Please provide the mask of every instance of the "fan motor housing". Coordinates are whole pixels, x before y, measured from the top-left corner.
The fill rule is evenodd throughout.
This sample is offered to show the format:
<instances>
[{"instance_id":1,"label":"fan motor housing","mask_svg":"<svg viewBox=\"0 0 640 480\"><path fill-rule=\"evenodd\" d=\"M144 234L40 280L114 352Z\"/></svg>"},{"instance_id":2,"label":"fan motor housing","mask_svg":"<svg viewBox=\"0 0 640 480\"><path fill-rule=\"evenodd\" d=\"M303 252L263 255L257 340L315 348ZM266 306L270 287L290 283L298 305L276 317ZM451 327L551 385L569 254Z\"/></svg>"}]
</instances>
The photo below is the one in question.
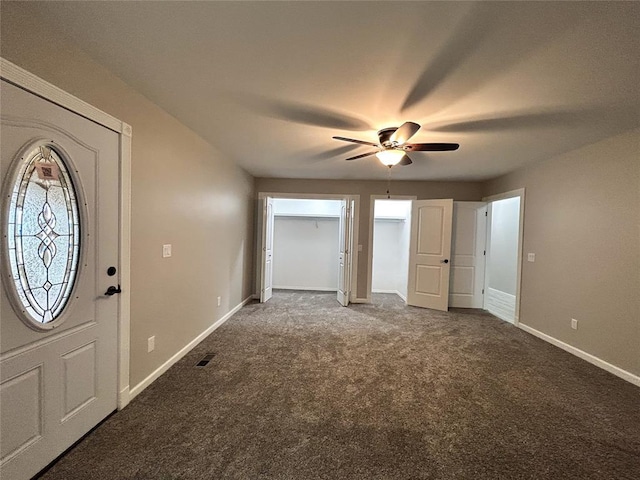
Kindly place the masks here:
<instances>
[{"instance_id":1,"label":"fan motor housing","mask_svg":"<svg viewBox=\"0 0 640 480\"><path fill-rule=\"evenodd\" d=\"M387 127L389 128L385 128L378 131L378 135L380 144L386 147L390 147L392 146L392 142L390 140L390 136L399 128L397 127Z\"/></svg>"}]
</instances>

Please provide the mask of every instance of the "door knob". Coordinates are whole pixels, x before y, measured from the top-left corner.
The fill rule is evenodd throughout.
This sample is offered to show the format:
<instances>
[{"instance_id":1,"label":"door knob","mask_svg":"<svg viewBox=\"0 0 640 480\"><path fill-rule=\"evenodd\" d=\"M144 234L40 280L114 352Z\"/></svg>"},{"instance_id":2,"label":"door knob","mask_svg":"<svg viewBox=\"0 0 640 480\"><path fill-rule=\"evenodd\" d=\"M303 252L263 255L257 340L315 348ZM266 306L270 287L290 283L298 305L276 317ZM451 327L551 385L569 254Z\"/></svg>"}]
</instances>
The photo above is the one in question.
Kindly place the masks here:
<instances>
[{"instance_id":1,"label":"door knob","mask_svg":"<svg viewBox=\"0 0 640 480\"><path fill-rule=\"evenodd\" d=\"M115 294L118 294L122 292L119 284L117 287L113 286L109 286L106 292L105 293L106 296L111 296Z\"/></svg>"},{"instance_id":2,"label":"door knob","mask_svg":"<svg viewBox=\"0 0 640 480\"><path fill-rule=\"evenodd\" d=\"M449 263L449 260L447 259L443 259L445 260L441 260L441 264L442 263L446 264Z\"/></svg>"}]
</instances>

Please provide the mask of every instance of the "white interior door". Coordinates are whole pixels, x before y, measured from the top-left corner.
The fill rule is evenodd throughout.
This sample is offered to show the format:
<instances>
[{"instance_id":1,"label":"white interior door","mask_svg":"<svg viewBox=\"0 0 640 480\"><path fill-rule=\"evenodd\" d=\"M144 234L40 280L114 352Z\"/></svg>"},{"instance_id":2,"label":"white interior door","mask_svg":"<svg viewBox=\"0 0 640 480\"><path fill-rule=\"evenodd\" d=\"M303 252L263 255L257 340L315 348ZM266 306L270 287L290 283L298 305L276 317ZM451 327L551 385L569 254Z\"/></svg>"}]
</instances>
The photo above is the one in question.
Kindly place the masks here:
<instances>
[{"instance_id":1,"label":"white interior door","mask_svg":"<svg viewBox=\"0 0 640 480\"><path fill-rule=\"evenodd\" d=\"M411 236L409 256L409 267L407 305L448 311L451 243L453 203L452 199L413 201L411 220Z\"/></svg>"},{"instance_id":2,"label":"white interior door","mask_svg":"<svg viewBox=\"0 0 640 480\"><path fill-rule=\"evenodd\" d=\"M264 303L272 297L273 283L273 246L274 220L273 197L265 197L263 205L262 239L261 285L260 292L260 302Z\"/></svg>"},{"instance_id":3,"label":"white interior door","mask_svg":"<svg viewBox=\"0 0 640 480\"><path fill-rule=\"evenodd\" d=\"M483 202L454 202L450 284L449 303L450 307L469 308L483 308L484 298L485 253L487 221L487 205Z\"/></svg>"},{"instance_id":4,"label":"white interior door","mask_svg":"<svg viewBox=\"0 0 640 480\"><path fill-rule=\"evenodd\" d=\"M339 262L338 283L337 300L341 305L345 306L349 305L350 287L351 283L350 279L351 247L353 232L353 218L351 202L347 200L341 200L341 208L339 228Z\"/></svg>"},{"instance_id":5,"label":"white interior door","mask_svg":"<svg viewBox=\"0 0 640 480\"><path fill-rule=\"evenodd\" d=\"M2 208L2 285L0 295L0 477L19 480L32 477L117 407L117 295L104 295L110 285L117 292L119 264L118 193L119 137L116 133L2 80L0 93L2 97L0 167L3 181ZM111 266L117 271L111 277L107 274Z\"/></svg>"}]
</instances>

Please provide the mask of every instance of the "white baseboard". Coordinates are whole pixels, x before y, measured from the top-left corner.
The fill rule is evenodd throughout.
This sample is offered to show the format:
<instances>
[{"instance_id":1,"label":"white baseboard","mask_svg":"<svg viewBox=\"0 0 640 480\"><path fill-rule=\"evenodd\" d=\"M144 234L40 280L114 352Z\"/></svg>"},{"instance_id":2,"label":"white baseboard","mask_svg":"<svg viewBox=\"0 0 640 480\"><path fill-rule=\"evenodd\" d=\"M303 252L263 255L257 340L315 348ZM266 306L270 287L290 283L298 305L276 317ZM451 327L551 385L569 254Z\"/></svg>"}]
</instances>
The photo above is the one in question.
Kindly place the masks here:
<instances>
[{"instance_id":1,"label":"white baseboard","mask_svg":"<svg viewBox=\"0 0 640 480\"><path fill-rule=\"evenodd\" d=\"M486 310L501 319L510 323L515 323L516 296L488 287L485 298Z\"/></svg>"},{"instance_id":2,"label":"white baseboard","mask_svg":"<svg viewBox=\"0 0 640 480\"><path fill-rule=\"evenodd\" d=\"M284 290L291 290L312 291L316 291L337 292L337 287L319 287L297 286L273 286L273 289Z\"/></svg>"},{"instance_id":3,"label":"white baseboard","mask_svg":"<svg viewBox=\"0 0 640 480\"><path fill-rule=\"evenodd\" d=\"M137 385L130 389L129 394L129 402L134 398L178 361L182 358L210 334L219 327L244 306L248 303L253 300L253 294L244 300L200 334L175 354Z\"/></svg>"},{"instance_id":4,"label":"white baseboard","mask_svg":"<svg viewBox=\"0 0 640 480\"><path fill-rule=\"evenodd\" d=\"M582 359L615 375L635 385L640 387L640 377L607 362L593 355L583 351L577 348L539 331L521 323L517 327L527 332Z\"/></svg>"},{"instance_id":5,"label":"white baseboard","mask_svg":"<svg viewBox=\"0 0 640 480\"><path fill-rule=\"evenodd\" d=\"M371 291L373 292L371 293L376 293L393 294L398 295L402 300L406 302L406 296L404 295L400 292L396 290L388 290L376 289Z\"/></svg>"}]
</instances>

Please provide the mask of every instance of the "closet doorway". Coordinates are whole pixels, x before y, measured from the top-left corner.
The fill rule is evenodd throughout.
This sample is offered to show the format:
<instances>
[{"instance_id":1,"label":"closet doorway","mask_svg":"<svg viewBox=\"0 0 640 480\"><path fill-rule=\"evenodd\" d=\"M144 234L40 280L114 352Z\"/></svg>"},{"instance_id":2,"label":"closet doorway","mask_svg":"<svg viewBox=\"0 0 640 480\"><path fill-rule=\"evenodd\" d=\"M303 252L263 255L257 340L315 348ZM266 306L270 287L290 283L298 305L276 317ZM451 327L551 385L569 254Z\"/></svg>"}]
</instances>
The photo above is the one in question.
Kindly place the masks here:
<instances>
[{"instance_id":1,"label":"closet doorway","mask_svg":"<svg viewBox=\"0 0 640 480\"><path fill-rule=\"evenodd\" d=\"M486 267L484 286L484 309L506 321L517 325L519 316L520 291L522 262L522 251L524 204L524 189L487 198L487 232Z\"/></svg>"},{"instance_id":2,"label":"closet doorway","mask_svg":"<svg viewBox=\"0 0 640 480\"><path fill-rule=\"evenodd\" d=\"M275 198L273 203L274 217L273 248L273 289L296 290L337 291L338 283L339 249L339 235L341 204L340 200L292 199Z\"/></svg>"},{"instance_id":3,"label":"closet doorway","mask_svg":"<svg viewBox=\"0 0 640 480\"><path fill-rule=\"evenodd\" d=\"M354 241L354 218L356 214L357 198L349 196L293 195L260 193L259 200L262 213L259 229L257 282L261 302L267 302L271 297L273 289L335 291L339 302L346 307L350 300L352 277L351 272L352 256L352 245Z\"/></svg>"},{"instance_id":4,"label":"closet doorway","mask_svg":"<svg viewBox=\"0 0 640 480\"><path fill-rule=\"evenodd\" d=\"M407 294L409 259L409 250L411 234L411 219L412 201L416 197L391 197L371 197L372 207L371 237L373 242L373 253L370 259L370 291L374 293L389 293L396 294L406 302Z\"/></svg>"}]
</instances>

